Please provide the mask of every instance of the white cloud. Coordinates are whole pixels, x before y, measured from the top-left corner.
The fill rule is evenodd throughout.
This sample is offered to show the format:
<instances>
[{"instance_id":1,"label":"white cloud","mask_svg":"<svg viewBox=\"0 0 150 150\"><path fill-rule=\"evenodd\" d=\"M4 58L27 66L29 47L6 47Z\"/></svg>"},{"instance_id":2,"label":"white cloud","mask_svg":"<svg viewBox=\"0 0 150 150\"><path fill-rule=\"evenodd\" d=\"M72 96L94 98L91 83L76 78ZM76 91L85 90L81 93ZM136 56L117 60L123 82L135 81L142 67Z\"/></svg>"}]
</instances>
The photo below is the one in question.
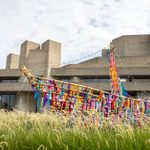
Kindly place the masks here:
<instances>
[{"instance_id":1,"label":"white cloud","mask_svg":"<svg viewBox=\"0 0 150 150\"><path fill-rule=\"evenodd\" d=\"M20 44L26 39L41 43L48 39L56 40L62 43L62 62L67 61L76 58L80 57L81 55L96 51L108 45L111 39L115 38L124 34L150 34L150 0L104 0L40 0L6 0L4 1L0 0L1 4L0 7L0 61L1 59L0 67L4 67L5 61L6 56L11 52L19 53L20 49Z\"/></svg>"}]
</instances>

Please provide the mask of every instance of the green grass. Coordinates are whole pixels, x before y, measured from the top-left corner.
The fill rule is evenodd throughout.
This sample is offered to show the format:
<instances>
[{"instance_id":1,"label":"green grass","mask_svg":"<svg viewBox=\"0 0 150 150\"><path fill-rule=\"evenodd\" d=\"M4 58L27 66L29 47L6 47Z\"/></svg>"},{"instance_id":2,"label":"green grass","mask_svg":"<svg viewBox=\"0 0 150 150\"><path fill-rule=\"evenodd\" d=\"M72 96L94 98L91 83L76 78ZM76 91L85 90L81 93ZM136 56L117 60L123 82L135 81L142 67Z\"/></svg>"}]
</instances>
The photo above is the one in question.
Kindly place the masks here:
<instances>
[{"instance_id":1,"label":"green grass","mask_svg":"<svg viewBox=\"0 0 150 150\"><path fill-rule=\"evenodd\" d=\"M72 121L69 122L73 116L67 116L67 117L50 113L48 114L32 114L16 112L8 112L0 111L0 149L19 150L37 150L35 149L43 150L47 150L52 149L57 150L61 149L62 150L95 150L100 149L105 150L109 149L114 150L116 149L121 150L150 150L150 119L146 117L146 121L141 121L140 126L136 127L127 123L123 123L119 119L112 123L112 121L108 120L104 120L101 125L102 126L97 126L96 124L88 122L88 120L86 125L82 125L82 121L80 117L75 118L75 123Z\"/></svg>"}]
</instances>

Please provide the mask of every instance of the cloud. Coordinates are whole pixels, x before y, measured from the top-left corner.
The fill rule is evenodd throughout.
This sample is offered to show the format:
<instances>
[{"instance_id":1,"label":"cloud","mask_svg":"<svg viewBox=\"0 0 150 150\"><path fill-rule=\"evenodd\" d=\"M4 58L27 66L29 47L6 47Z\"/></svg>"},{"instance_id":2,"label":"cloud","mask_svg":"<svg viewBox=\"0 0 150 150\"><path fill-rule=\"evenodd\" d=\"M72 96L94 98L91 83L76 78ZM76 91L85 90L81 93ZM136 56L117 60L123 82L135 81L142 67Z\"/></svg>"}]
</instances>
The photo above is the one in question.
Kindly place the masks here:
<instances>
[{"instance_id":1,"label":"cloud","mask_svg":"<svg viewBox=\"0 0 150 150\"><path fill-rule=\"evenodd\" d=\"M21 43L25 40L29 40L41 43L49 39L58 41L62 43L62 62L64 62L83 56L83 54L92 53L108 45L112 39L125 34L150 34L150 1L148 0L129 0L86 0L19 0L12 0L14 1L6 0L4 1L0 0L1 3L0 8L0 58L1 60L0 67L4 67L5 63L5 59L8 54L13 52L19 54L20 48Z\"/></svg>"}]
</instances>

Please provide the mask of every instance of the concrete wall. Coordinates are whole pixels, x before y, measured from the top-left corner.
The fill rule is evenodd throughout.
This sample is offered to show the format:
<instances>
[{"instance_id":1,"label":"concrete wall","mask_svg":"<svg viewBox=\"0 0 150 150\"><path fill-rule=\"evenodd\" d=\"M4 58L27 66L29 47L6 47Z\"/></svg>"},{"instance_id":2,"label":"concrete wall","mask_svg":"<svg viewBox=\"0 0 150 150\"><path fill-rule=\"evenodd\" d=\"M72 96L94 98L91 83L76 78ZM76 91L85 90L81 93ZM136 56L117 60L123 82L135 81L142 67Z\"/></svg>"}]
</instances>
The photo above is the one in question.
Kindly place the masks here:
<instances>
[{"instance_id":1,"label":"concrete wall","mask_svg":"<svg viewBox=\"0 0 150 150\"><path fill-rule=\"evenodd\" d=\"M45 76L49 77L50 75L51 67L57 68L60 67L61 61L61 44L57 42L49 40L48 40L41 45L40 44L29 41L25 41L25 42L21 44L20 58L19 59L19 55L10 54L7 58L6 69L1 69L0 71L0 75L1 79L6 77L11 79L11 77L18 77L19 79L18 82L14 83L0 83L0 92L17 92L16 104L15 105L16 109L23 111L35 111L35 101L33 98L33 94L32 90L30 86L27 82L24 77L20 77L21 75L19 71L19 67L23 65L24 65L29 68L29 69L33 74L38 75Z\"/></svg>"},{"instance_id":2,"label":"concrete wall","mask_svg":"<svg viewBox=\"0 0 150 150\"><path fill-rule=\"evenodd\" d=\"M21 45L20 60L18 56L12 55L12 54L8 56L6 67L6 70L0 70L0 78L9 77L20 77L20 72L19 74L18 66L25 65L29 68L32 73L36 75L40 75L48 77L59 78L59 77L63 79L67 77L73 82L100 89L105 90L110 90L110 82L104 82L106 81L99 82L89 81L85 82L83 78L89 77L94 78L92 77L99 78L109 78L109 61L107 57L107 51L102 51L102 57L98 57L76 64L68 65L60 68L61 60L61 44L54 41L48 40L40 45L40 44L28 41L26 41ZM141 35L139 36L135 35L130 36L122 36L113 40L113 44L115 48L116 61L118 68L119 75L129 77L127 76L134 75L140 77L145 75L147 79L150 74L150 35ZM19 83L0 83L0 92L18 92L16 102L16 108L25 111L35 111L35 100L33 99L33 95L32 90L28 83L23 84L24 80L20 78ZM136 92L141 91L145 91L149 92L150 83L149 79L145 80L146 79L138 79L131 82L127 82L123 84L128 91L132 91Z\"/></svg>"},{"instance_id":3,"label":"concrete wall","mask_svg":"<svg viewBox=\"0 0 150 150\"><path fill-rule=\"evenodd\" d=\"M133 67L131 68L136 67L150 67L150 56L135 56L137 57L133 56L116 56L116 63L118 67ZM90 60L77 64L73 64L61 67L62 69L69 68L101 68L99 69L104 68L108 68L109 66L109 59L106 57L97 57L95 58L94 58Z\"/></svg>"},{"instance_id":4,"label":"concrete wall","mask_svg":"<svg viewBox=\"0 0 150 150\"><path fill-rule=\"evenodd\" d=\"M29 83L22 83L18 82L20 83L0 83L0 92L7 92L5 91L9 92L13 92L28 91L32 91L31 86L30 87Z\"/></svg>"},{"instance_id":5,"label":"concrete wall","mask_svg":"<svg viewBox=\"0 0 150 150\"><path fill-rule=\"evenodd\" d=\"M150 82L138 82L134 81L136 82L127 82L123 83L124 87L125 87L126 91L134 91L134 92L138 91L142 91L143 92L145 97L147 97L147 93L150 92L149 88L150 86ZM111 83L109 82L104 82L100 81L102 82L78 82L76 83L80 84L94 88L106 91L110 91L111 89Z\"/></svg>"},{"instance_id":6,"label":"concrete wall","mask_svg":"<svg viewBox=\"0 0 150 150\"><path fill-rule=\"evenodd\" d=\"M6 69L18 69L19 65L19 55L15 54L10 54L7 56L6 65Z\"/></svg>"},{"instance_id":7,"label":"concrete wall","mask_svg":"<svg viewBox=\"0 0 150 150\"><path fill-rule=\"evenodd\" d=\"M113 40L112 42L115 49L116 54L119 54L121 56L145 56L149 55L150 57L150 35L126 35L122 36Z\"/></svg>"},{"instance_id":8,"label":"concrete wall","mask_svg":"<svg viewBox=\"0 0 150 150\"><path fill-rule=\"evenodd\" d=\"M17 110L26 111L30 111L34 112L35 110L36 103L33 97L33 93L31 92L20 92L17 96L15 103L15 107Z\"/></svg>"},{"instance_id":9,"label":"concrete wall","mask_svg":"<svg viewBox=\"0 0 150 150\"><path fill-rule=\"evenodd\" d=\"M40 44L33 42L29 41L25 41L25 42L21 44L20 59L19 66L24 65L30 66L29 65L27 61L27 59L30 53L30 51L39 49L40 48Z\"/></svg>"},{"instance_id":10,"label":"concrete wall","mask_svg":"<svg viewBox=\"0 0 150 150\"><path fill-rule=\"evenodd\" d=\"M48 40L42 44L42 48L45 52L46 50L46 57L45 61L46 59L45 65L47 66L45 66L47 70L46 71L45 73L47 77L50 77L50 74L51 68L59 68L61 63L61 43L56 42L51 40Z\"/></svg>"},{"instance_id":11,"label":"concrete wall","mask_svg":"<svg viewBox=\"0 0 150 150\"><path fill-rule=\"evenodd\" d=\"M46 54L47 56L46 52L40 49L38 49L35 51L36 50L31 51L27 59L26 60L28 64L29 65L26 65L28 68L32 70L33 74L38 75L40 75L45 76L45 75L44 71L48 68L46 68L46 63L45 65L46 61Z\"/></svg>"},{"instance_id":12,"label":"concrete wall","mask_svg":"<svg viewBox=\"0 0 150 150\"><path fill-rule=\"evenodd\" d=\"M0 69L0 77L3 77L1 78L6 77L4 78L9 77L20 77L21 75L19 69Z\"/></svg>"},{"instance_id":13,"label":"concrete wall","mask_svg":"<svg viewBox=\"0 0 150 150\"><path fill-rule=\"evenodd\" d=\"M49 40L48 40L45 42L40 46L40 44L28 41L26 41L21 45L20 60L19 66L24 65L30 69L34 74L44 76L49 76L50 74L51 67L60 67L61 59L61 44L57 42Z\"/></svg>"},{"instance_id":14,"label":"concrete wall","mask_svg":"<svg viewBox=\"0 0 150 150\"><path fill-rule=\"evenodd\" d=\"M71 68L52 69L51 71L51 75L55 77L56 75L56 77L58 76L59 77L66 76L70 77L68 76L83 76L81 77L93 76L97 77L98 76L109 76L109 68L102 68L98 67L100 68ZM144 76L142 75L150 76L150 68L146 67L138 67L140 68L136 67L127 67L129 68L121 67L123 68L118 68L119 75L122 76L134 75L137 76Z\"/></svg>"}]
</instances>

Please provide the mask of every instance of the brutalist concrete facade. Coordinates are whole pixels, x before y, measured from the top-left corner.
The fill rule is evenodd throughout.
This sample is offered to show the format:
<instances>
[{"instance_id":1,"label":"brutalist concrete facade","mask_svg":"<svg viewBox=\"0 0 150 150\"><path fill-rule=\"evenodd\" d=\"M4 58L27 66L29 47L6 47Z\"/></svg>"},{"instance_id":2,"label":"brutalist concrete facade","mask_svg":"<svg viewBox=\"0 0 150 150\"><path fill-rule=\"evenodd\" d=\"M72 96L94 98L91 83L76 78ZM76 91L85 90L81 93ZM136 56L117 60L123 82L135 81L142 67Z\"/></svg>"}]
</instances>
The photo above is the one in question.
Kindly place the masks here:
<instances>
[{"instance_id":1,"label":"brutalist concrete facade","mask_svg":"<svg viewBox=\"0 0 150 150\"><path fill-rule=\"evenodd\" d=\"M35 111L35 102L33 98L33 94L30 86L25 78L20 76L19 67L22 65L26 65L30 69L33 74L66 81L77 83L85 85L103 90L110 91L109 68L108 56L107 55L108 50L102 50L102 56L98 57L76 64L71 64L61 67L61 44L51 40L49 40L40 45L37 43L26 41L21 45L20 55L9 54L7 58L6 69L0 69L0 106L3 107L13 106L18 109L25 111ZM150 35L125 35L120 37L113 40L112 42L114 46L119 75L126 89L131 96L138 97L150 97Z\"/></svg>"}]
</instances>

